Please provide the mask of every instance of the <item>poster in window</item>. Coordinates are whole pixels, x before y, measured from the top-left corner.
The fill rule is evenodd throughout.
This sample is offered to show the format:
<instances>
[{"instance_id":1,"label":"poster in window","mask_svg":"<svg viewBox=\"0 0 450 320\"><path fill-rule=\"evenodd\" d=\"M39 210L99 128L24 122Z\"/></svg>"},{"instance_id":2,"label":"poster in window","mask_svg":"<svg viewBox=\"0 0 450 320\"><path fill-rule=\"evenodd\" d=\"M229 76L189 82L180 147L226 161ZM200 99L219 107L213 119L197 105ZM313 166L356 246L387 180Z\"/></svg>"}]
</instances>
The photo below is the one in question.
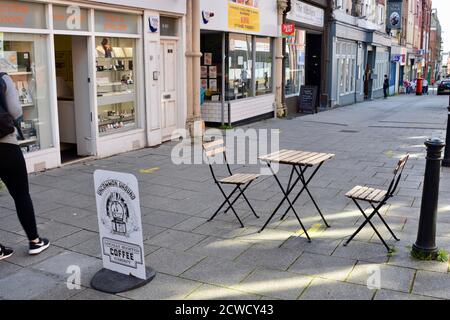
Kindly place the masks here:
<instances>
[{"instance_id":1,"label":"poster in window","mask_svg":"<svg viewBox=\"0 0 450 320\"><path fill-rule=\"evenodd\" d=\"M210 66L212 63L212 53L205 53L204 56L204 63L206 66Z\"/></svg>"},{"instance_id":2,"label":"poster in window","mask_svg":"<svg viewBox=\"0 0 450 320\"><path fill-rule=\"evenodd\" d=\"M206 90L208 89L208 80L206 79L201 79L201 87Z\"/></svg>"},{"instance_id":3,"label":"poster in window","mask_svg":"<svg viewBox=\"0 0 450 320\"><path fill-rule=\"evenodd\" d=\"M209 78L211 78L216 79L217 77L217 67L215 66L210 66L209 69Z\"/></svg>"},{"instance_id":4,"label":"poster in window","mask_svg":"<svg viewBox=\"0 0 450 320\"><path fill-rule=\"evenodd\" d=\"M209 82L209 90L215 92L217 91L217 80L215 79L210 79Z\"/></svg>"},{"instance_id":5,"label":"poster in window","mask_svg":"<svg viewBox=\"0 0 450 320\"><path fill-rule=\"evenodd\" d=\"M206 66L201 66L201 78L207 78L208 76L208 67Z\"/></svg>"}]
</instances>

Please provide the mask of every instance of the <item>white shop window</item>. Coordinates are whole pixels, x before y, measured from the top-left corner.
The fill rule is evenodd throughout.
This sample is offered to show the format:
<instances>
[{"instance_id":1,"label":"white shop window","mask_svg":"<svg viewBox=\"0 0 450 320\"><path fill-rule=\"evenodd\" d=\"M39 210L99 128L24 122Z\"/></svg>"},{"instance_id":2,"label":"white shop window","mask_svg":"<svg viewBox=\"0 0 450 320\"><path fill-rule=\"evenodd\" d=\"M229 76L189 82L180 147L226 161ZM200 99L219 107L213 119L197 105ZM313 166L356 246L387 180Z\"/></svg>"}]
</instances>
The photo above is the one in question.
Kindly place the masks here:
<instances>
[{"instance_id":1,"label":"white shop window","mask_svg":"<svg viewBox=\"0 0 450 320\"><path fill-rule=\"evenodd\" d=\"M43 35L6 33L3 36L3 51L0 57L0 72L5 72L10 75L17 89L23 112L23 118L21 122L21 126L25 140L21 140L19 143L24 153L29 153L41 150L48 149L53 147L53 142L51 114L51 103L49 89L50 84L48 63L48 36Z\"/></svg>"},{"instance_id":2,"label":"white shop window","mask_svg":"<svg viewBox=\"0 0 450 320\"><path fill-rule=\"evenodd\" d=\"M374 90L378 90L383 88L384 78L385 75L389 75L389 53L386 51L378 51L376 55L376 59L374 73L377 76L373 83L374 89Z\"/></svg>"},{"instance_id":3,"label":"white shop window","mask_svg":"<svg viewBox=\"0 0 450 320\"><path fill-rule=\"evenodd\" d=\"M336 56L337 74L339 86L338 87L339 95L344 95L354 93L356 85L355 83L356 79L356 61L357 47L356 43L354 43L339 41L336 45Z\"/></svg>"},{"instance_id":4,"label":"white shop window","mask_svg":"<svg viewBox=\"0 0 450 320\"><path fill-rule=\"evenodd\" d=\"M132 39L112 37L96 37L96 64L97 72L96 74L99 134L104 135L137 128L136 127L136 107L137 103L136 98L136 78L135 74L136 40Z\"/></svg>"}]
</instances>

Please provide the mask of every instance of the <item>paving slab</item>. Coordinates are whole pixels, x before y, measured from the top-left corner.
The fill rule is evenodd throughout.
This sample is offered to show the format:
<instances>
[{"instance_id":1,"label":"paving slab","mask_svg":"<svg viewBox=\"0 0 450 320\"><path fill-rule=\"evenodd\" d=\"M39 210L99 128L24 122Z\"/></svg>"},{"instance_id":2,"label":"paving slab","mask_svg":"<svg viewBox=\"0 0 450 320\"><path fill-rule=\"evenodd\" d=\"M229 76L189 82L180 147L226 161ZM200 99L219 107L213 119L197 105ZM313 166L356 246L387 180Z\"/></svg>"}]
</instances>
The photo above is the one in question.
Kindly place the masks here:
<instances>
[{"instance_id":1,"label":"paving slab","mask_svg":"<svg viewBox=\"0 0 450 320\"><path fill-rule=\"evenodd\" d=\"M446 299L450 299L450 289L449 291L450 283L450 274L444 273L425 271L419 270L417 273L412 293L426 296L430 297Z\"/></svg>"},{"instance_id":2,"label":"paving slab","mask_svg":"<svg viewBox=\"0 0 450 320\"><path fill-rule=\"evenodd\" d=\"M204 283L222 286L230 286L238 283L248 276L255 267L241 264L224 259L208 257L181 275L184 278L199 281Z\"/></svg>"},{"instance_id":3,"label":"paving slab","mask_svg":"<svg viewBox=\"0 0 450 320\"><path fill-rule=\"evenodd\" d=\"M206 256L198 254L189 253L181 251L177 251L165 248L161 248L145 257L146 265L150 266L157 271L160 272L171 275L178 276L187 270L191 268L205 258Z\"/></svg>"},{"instance_id":4,"label":"paving slab","mask_svg":"<svg viewBox=\"0 0 450 320\"><path fill-rule=\"evenodd\" d=\"M185 232L176 230L167 230L146 241L146 243L153 245L167 248L177 250L183 251L188 249L194 246L201 241L207 237L199 234L189 233Z\"/></svg>"},{"instance_id":5,"label":"paving slab","mask_svg":"<svg viewBox=\"0 0 450 320\"><path fill-rule=\"evenodd\" d=\"M316 277L316 276L328 279L344 281L353 269L356 263L356 260L325 255L304 252L295 263L290 266L288 271Z\"/></svg>"},{"instance_id":6,"label":"paving slab","mask_svg":"<svg viewBox=\"0 0 450 320\"><path fill-rule=\"evenodd\" d=\"M271 298L293 300L297 299L300 295L311 282L313 278L289 272L272 270L269 269L259 268L252 273L243 281L232 287L245 292L249 292Z\"/></svg>"},{"instance_id":7,"label":"paving slab","mask_svg":"<svg viewBox=\"0 0 450 320\"><path fill-rule=\"evenodd\" d=\"M191 248L187 252L208 256L214 256L224 258L231 260L235 259L237 257L252 246L252 242L243 241L232 239L225 239L213 237L208 237Z\"/></svg>"},{"instance_id":8,"label":"paving slab","mask_svg":"<svg viewBox=\"0 0 450 320\"><path fill-rule=\"evenodd\" d=\"M379 275L379 282L380 288L393 290L408 293L411 291L416 271L413 269L384 265L365 263L358 263L353 270L347 280L349 282L363 285L367 285L371 278Z\"/></svg>"},{"instance_id":9,"label":"paving slab","mask_svg":"<svg viewBox=\"0 0 450 320\"><path fill-rule=\"evenodd\" d=\"M348 283L332 280L323 279L319 278L315 278L311 283L299 299L304 300L371 300L376 292L364 286Z\"/></svg>"},{"instance_id":10,"label":"paving slab","mask_svg":"<svg viewBox=\"0 0 450 320\"><path fill-rule=\"evenodd\" d=\"M292 263L301 255L302 251L297 249L288 249L281 247L276 246L276 247L264 245L265 244L256 244L241 254L235 261L239 263L255 266L259 266L274 269L283 270L287 270Z\"/></svg>"},{"instance_id":11,"label":"paving slab","mask_svg":"<svg viewBox=\"0 0 450 320\"><path fill-rule=\"evenodd\" d=\"M180 300L185 298L195 290L201 286L201 283L164 274L158 273L154 279L150 283L145 286L135 290L117 295L126 298L136 300Z\"/></svg>"},{"instance_id":12,"label":"paving slab","mask_svg":"<svg viewBox=\"0 0 450 320\"><path fill-rule=\"evenodd\" d=\"M187 300L258 300L262 297L257 295L239 291L217 286L210 285L208 284L204 284L187 296Z\"/></svg>"}]
</instances>

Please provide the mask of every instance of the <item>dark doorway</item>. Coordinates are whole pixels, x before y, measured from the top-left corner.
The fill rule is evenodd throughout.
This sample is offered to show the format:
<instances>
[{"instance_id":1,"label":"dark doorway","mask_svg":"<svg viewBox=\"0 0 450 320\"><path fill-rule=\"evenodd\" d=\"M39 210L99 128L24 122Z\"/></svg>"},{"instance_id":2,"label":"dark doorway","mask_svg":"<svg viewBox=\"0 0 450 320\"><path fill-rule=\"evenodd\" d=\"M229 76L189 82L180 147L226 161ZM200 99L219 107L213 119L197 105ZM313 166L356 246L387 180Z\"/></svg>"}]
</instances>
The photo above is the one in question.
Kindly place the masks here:
<instances>
[{"instance_id":1,"label":"dark doorway","mask_svg":"<svg viewBox=\"0 0 450 320\"><path fill-rule=\"evenodd\" d=\"M312 86L317 86L320 92L321 79L322 51L322 34L315 34L307 33L306 37L305 62L305 84Z\"/></svg>"},{"instance_id":2,"label":"dark doorway","mask_svg":"<svg viewBox=\"0 0 450 320\"><path fill-rule=\"evenodd\" d=\"M373 66L374 60L373 62L374 55L372 50L369 50L368 53L367 58L367 62L365 70L364 79L364 99L369 100L367 99L371 99L372 95L372 86Z\"/></svg>"}]
</instances>

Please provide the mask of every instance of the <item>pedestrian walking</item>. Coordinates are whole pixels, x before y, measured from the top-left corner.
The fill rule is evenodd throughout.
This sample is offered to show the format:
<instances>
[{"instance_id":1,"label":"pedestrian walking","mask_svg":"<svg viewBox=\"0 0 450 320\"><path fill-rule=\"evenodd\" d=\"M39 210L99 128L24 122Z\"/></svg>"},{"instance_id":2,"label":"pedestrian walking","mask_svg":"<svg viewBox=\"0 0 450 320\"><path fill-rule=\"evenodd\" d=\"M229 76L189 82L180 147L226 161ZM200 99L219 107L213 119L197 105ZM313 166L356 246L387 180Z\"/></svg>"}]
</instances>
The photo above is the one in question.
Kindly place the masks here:
<instances>
[{"instance_id":1,"label":"pedestrian walking","mask_svg":"<svg viewBox=\"0 0 450 320\"><path fill-rule=\"evenodd\" d=\"M14 201L19 220L26 234L29 241L29 255L35 255L41 253L49 247L50 243L48 239L41 238L38 233L33 205L29 191L28 176L25 162L22 151L18 144L17 135L20 131L19 123L22 117L22 109L14 82L6 73L0 73L0 180L2 180L8 190ZM13 250L0 244L0 260L6 259L13 254Z\"/></svg>"},{"instance_id":2,"label":"pedestrian walking","mask_svg":"<svg viewBox=\"0 0 450 320\"><path fill-rule=\"evenodd\" d=\"M422 93L425 94L427 94L428 96L429 84L427 80L428 79L424 79L423 82L423 89Z\"/></svg>"},{"instance_id":3,"label":"pedestrian walking","mask_svg":"<svg viewBox=\"0 0 450 320\"><path fill-rule=\"evenodd\" d=\"M384 98L387 99L388 97L389 81L389 79L387 75L385 75L384 78L383 88Z\"/></svg>"}]
</instances>

